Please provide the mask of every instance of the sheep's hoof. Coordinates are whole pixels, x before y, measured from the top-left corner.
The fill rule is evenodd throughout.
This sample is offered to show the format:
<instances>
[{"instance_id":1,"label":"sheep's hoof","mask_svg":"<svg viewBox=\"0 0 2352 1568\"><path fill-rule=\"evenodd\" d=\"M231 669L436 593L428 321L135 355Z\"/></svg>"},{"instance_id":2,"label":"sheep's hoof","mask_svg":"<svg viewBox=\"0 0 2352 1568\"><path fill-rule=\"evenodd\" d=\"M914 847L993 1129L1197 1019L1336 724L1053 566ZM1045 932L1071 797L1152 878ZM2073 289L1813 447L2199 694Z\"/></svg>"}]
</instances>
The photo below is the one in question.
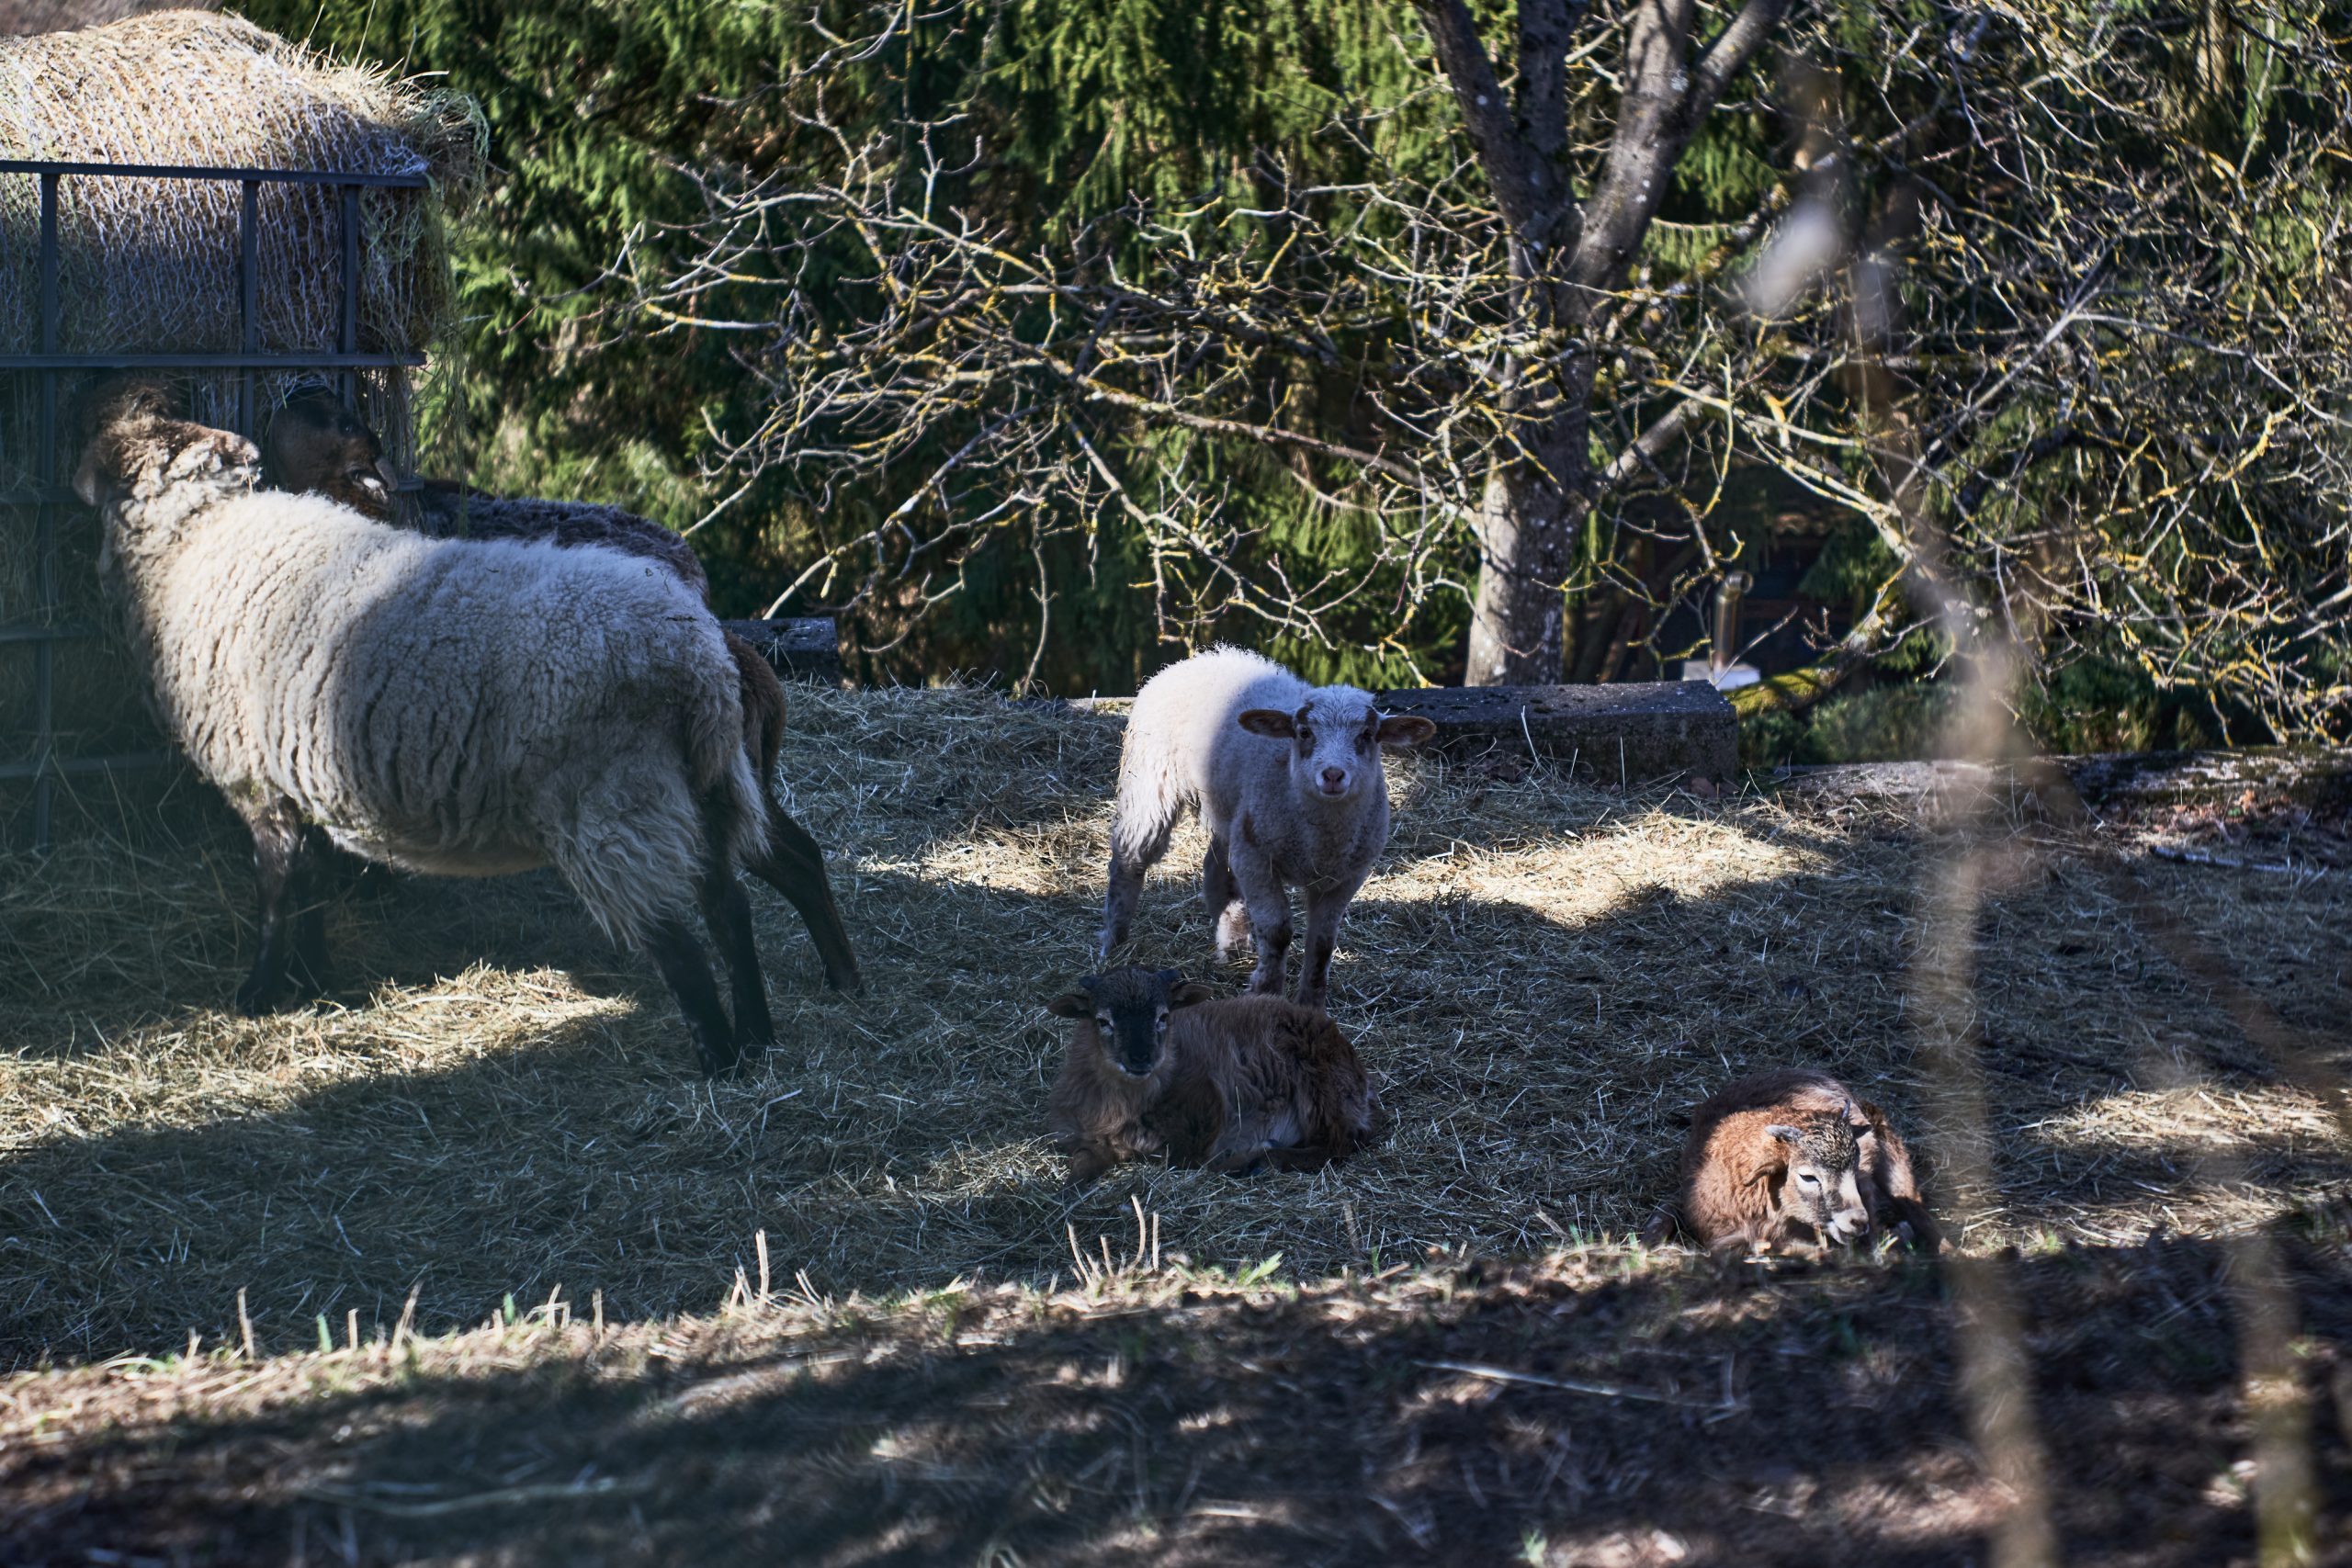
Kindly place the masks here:
<instances>
[{"instance_id":1,"label":"sheep's hoof","mask_svg":"<svg viewBox=\"0 0 2352 1568\"><path fill-rule=\"evenodd\" d=\"M1215 921L1216 953L1220 962L1231 962L1251 944L1251 934L1245 911L1236 907L1222 912Z\"/></svg>"},{"instance_id":2,"label":"sheep's hoof","mask_svg":"<svg viewBox=\"0 0 2352 1568\"><path fill-rule=\"evenodd\" d=\"M266 1017L281 1010L284 1001L283 987L276 983L263 983L250 977L238 987L234 995L233 1005L236 1011L248 1018Z\"/></svg>"},{"instance_id":3,"label":"sheep's hoof","mask_svg":"<svg viewBox=\"0 0 2352 1568\"><path fill-rule=\"evenodd\" d=\"M722 1047L707 1039L697 1039L695 1043L698 1062L705 1075L712 1079L729 1078L739 1075L741 1065L741 1053L731 1041Z\"/></svg>"}]
</instances>

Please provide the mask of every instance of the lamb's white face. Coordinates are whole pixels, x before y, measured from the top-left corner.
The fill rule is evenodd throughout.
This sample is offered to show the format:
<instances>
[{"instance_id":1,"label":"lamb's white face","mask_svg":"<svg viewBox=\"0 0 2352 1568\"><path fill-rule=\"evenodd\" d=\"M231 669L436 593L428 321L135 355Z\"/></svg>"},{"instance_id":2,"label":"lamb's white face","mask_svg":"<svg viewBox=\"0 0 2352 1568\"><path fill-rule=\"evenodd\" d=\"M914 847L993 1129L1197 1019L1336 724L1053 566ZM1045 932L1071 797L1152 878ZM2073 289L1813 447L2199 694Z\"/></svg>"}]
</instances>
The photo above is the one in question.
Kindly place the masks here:
<instances>
[{"instance_id":1,"label":"lamb's white face","mask_svg":"<svg viewBox=\"0 0 2352 1568\"><path fill-rule=\"evenodd\" d=\"M1308 800L1337 805L1358 797L1370 789L1383 786L1382 749L1401 749L1424 739L1434 730L1429 720L1416 716L1385 717L1374 705L1369 694L1351 687L1318 688L1293 713L1257 708L1240 714L1238 723L1252 733L1290 742L1289 772L1294 784Z\"/></svg>"}]
</instances>

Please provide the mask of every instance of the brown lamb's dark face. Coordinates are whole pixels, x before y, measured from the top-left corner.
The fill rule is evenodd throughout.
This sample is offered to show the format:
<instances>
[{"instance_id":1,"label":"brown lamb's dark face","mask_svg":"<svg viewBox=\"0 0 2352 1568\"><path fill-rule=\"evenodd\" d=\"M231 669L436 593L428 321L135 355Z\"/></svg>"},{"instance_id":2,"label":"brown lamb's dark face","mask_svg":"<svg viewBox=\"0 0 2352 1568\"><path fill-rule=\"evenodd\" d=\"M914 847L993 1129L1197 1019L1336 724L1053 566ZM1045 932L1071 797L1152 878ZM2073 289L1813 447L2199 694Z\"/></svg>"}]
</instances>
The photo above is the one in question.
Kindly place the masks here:
<instances>
[{"instance_id":1,"label":"brown lamb's dark face","mask_svg":"<svg viewBox=\"0 0 2352 1568\"><path fill-rule=\"evenodd\" d=\"M1870 1229L1870 1216L1860 1189L1860 1147L1857 1134L1868 1131L1867 1122L1858 1127L1845 1117L1823 1115L1795 1125L1773 1123L1766 1131L1781 1144L1788 1162L1780 1185L1779 1201L1785 1218L1809 1226L1823 1243L1843 1247L1863 1240Z\"/></svg>"},{"instance_id":2,"label":"brown lamb's dark face","mask_svg":"<svg viewBox=\"0 0 2352 1568\"><path fill-rule=\"evenodd\" d=\"M389 514L390 491L388 468L377 435L325 388L312 387L292 393L269 425L264 450L264 482L276 490L322 494L378 519Z\"/></svg>"},{"instance_id":3,"label":"brown lamb's dark face","mask_svg":"<svg viewBox=\"0 0 2352 1568\"><path fill-rule=\"evenodd\" d=\"M1129 1077L1148 1077L1157 1065L1167 1037L1169 1014L1174 1010L1207 998L1208 987L1184 980L1177 969L1151 970L1129 967L1083 978L1080 990L1056 997L1046 1005L1050 1013L1069 1019L1091 1019L1099 1043L1111 1066Z\"/></svg>"}]
</instances>

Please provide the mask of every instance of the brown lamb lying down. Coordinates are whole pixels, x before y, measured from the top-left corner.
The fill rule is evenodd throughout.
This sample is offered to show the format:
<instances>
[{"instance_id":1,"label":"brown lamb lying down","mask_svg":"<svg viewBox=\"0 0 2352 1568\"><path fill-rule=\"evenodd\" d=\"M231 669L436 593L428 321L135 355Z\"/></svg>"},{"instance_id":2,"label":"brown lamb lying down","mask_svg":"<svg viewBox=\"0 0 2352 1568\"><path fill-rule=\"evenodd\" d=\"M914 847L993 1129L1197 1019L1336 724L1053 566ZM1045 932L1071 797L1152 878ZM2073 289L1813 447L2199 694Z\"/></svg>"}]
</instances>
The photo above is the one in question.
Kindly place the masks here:
<instances>
[{"instance_id":1,"label":"brown lamb lying down","mask_svg":"<svg viewBox=\"0 0 2352 1568\"><path fill-rule=\"evenodd\" d=\"M492 497L465 486L428 480L405 507L397 500L397 477L375 434L323 386L297 389L273 418L263 446L264 481L271 489L322 494L378 521L393 522L438 537L548 539L560 546L599 546L657 562L675 575L707 603L709 583L698 558L681 536L646 518L609 505ZM831 892L821 849L805 828L773 798L772 784L786 728L786 694L772 666L745 640L727 632L723 638L738 670L746 748L763 786L771 789L768 852L745 866L783 894L799 912L817 947L830 986L854 992L863 986L854 953Z\"/></svg>"},{"instance_id":2,"label":"brown lamb lying down","mask_svg":"<svg viewBox=\"0 0 2352 1568\"><path fill-rule=\"evenodd\" d=\"M1650 1230L1653 1240L1676 1228L1699 1245L1718 1250L1860 1245L1884 1234L1932 1253L1939 1235L1919 1193L1907 1149L1877 1105L1859 1100L1838 1080L1810 1068L1776 1068L1753 1074L1724 1089L1696 1109L1683 1153L1675 1206Z\"/></svg>"},{"instance_id":3,"label":"brown lamb lying down","mask_svg":"<svg viewBox=\"0 0 2352 1568\"><path fill-rule=\"evenodd\" d=\"M1085 978L1080 990L1054 998L1047 1010L1074 1021L1049 1102L1049 1118L1060 1146L1071 1156L1071 1179L1084 1182L1121 1161L1163 1156L1173 1164L1241 1174L1269 1164L1280 1169L1312 1169L1352 1153L1371 1139L1376 1112L1375 1094L1353 1047L1324 1011L1263 994L1219 1000L1176 971L1123 968Z\"/></svg>"}]
</instances>

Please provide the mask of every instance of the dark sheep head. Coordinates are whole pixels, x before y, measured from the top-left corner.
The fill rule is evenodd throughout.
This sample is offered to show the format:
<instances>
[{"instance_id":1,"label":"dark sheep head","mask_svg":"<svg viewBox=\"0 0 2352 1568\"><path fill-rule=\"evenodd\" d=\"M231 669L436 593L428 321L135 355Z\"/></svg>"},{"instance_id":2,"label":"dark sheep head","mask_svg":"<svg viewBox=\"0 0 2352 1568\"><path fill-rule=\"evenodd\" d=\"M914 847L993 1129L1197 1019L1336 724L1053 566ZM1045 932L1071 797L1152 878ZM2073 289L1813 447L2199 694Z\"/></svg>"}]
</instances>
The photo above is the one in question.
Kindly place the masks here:
<instances>
[{"instance_id":1,"label":"dark sheep head","mask_svg":"<svg viewBox=\"0 0 2352 1568\"><path fill-rule=\"evenodd\" d=\"M270 423L263 450L264 480L271 489L321 494L379 520L390 517L397 476L375 434L325 386L310 385L293 390Z\"/></svg>"},{"instance_id":2,"label":"dark sheep head","mask_svg":"<svg viewBox=\"0 0 2352 1568\"><path fill-rule=\"evenodd\" d=\"M1148 1077L1159 1064L1171 1010L1207 999L1212 994L1208 987L1184 980L1180 971L1126 967L1083 978L1079 990L1057 996L1046 1005L1053 1015L1078 1021L1082 1030L1090 1030L1112 1066L1132 1078Z\"/></svg>"}]
</instances>

